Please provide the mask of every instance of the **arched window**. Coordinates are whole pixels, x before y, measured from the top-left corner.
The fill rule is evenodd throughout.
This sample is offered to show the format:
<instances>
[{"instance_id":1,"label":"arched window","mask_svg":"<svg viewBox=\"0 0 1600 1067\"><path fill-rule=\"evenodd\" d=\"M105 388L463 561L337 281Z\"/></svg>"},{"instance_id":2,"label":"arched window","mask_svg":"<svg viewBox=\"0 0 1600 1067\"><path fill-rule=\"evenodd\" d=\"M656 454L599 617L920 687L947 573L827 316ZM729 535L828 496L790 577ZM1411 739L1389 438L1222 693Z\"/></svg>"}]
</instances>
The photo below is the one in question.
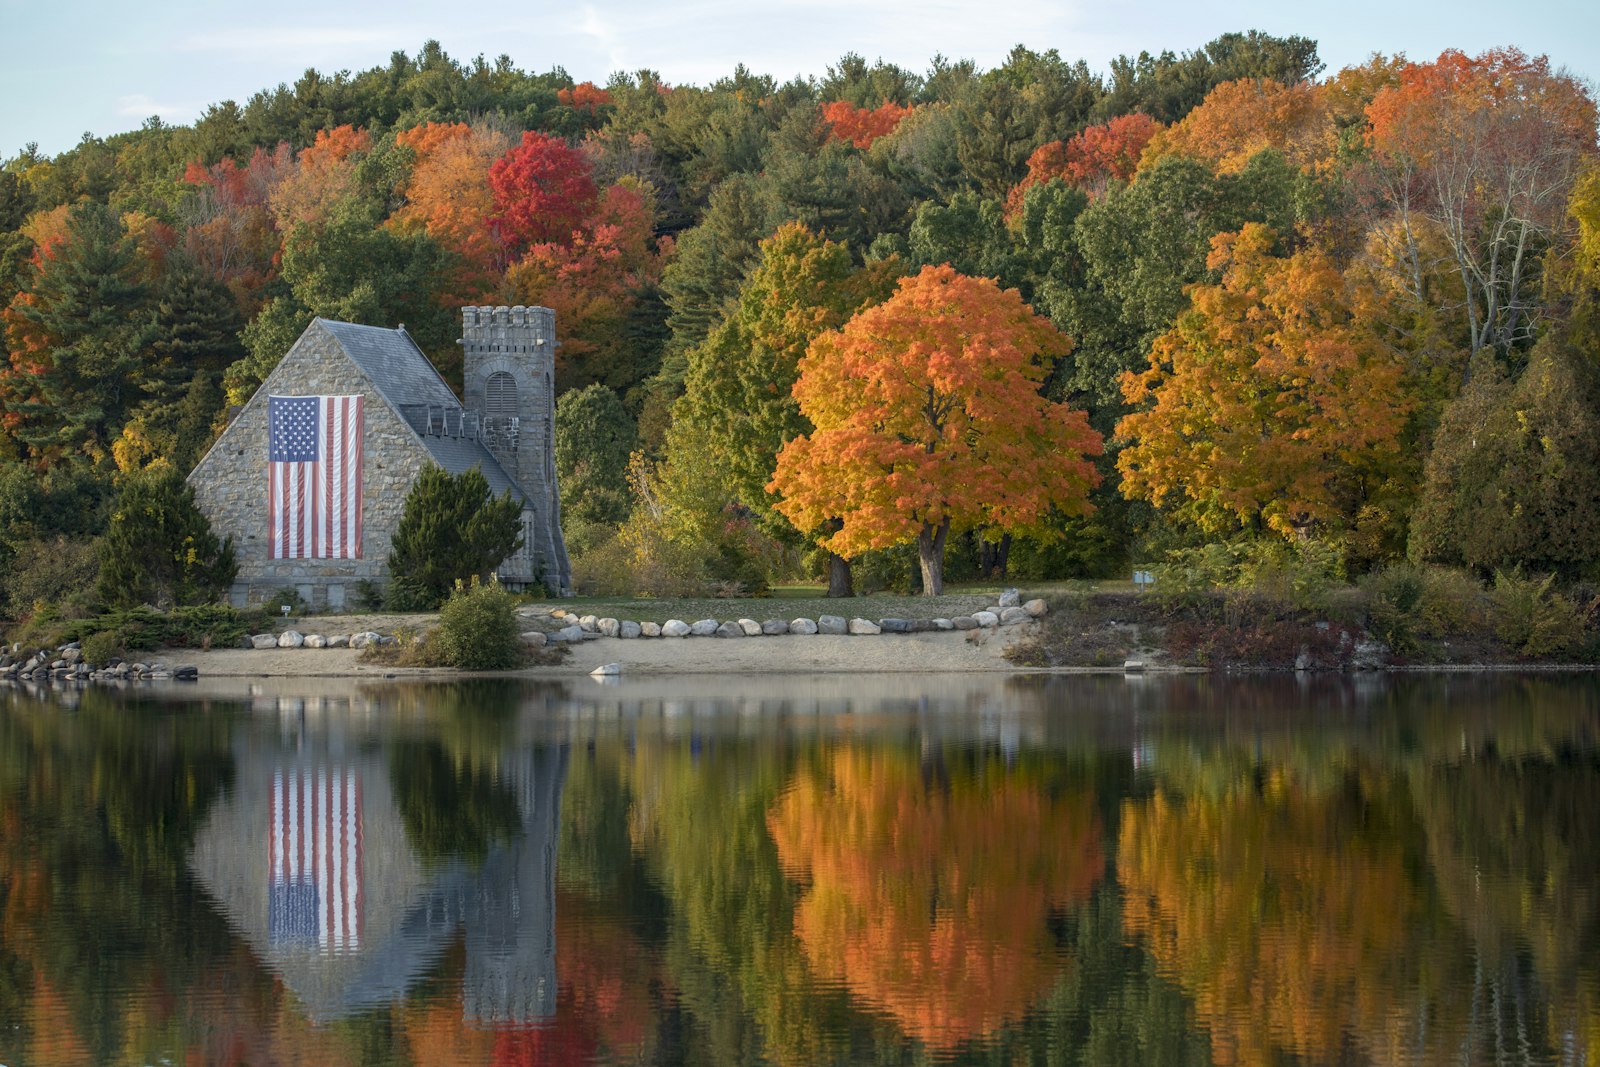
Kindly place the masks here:
<instances>
[{"instance_id":1,"label":"arched window","mask_svg":"<svg viewBox=\"0 0 1600 1067\"><path fill-rule=\"evenodd\" d=\"M487 380L485 404L485 415L490 418L513 417L519 415L517 386L514 377L510 374L502 371L491 374Z\"/></svg>"}]
</instances>

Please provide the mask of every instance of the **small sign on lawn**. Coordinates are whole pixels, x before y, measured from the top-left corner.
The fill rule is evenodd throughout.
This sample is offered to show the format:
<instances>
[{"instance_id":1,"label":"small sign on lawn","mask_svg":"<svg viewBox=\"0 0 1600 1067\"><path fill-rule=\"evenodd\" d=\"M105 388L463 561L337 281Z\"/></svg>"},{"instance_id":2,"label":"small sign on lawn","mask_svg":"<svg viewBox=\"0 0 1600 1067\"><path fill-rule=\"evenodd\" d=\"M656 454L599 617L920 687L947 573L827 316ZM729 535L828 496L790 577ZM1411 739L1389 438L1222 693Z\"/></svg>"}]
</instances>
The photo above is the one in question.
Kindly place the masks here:
<instances>
[{"instance_id":1,"label":"small sign on lawn","mask_svg":"<svg viewBox=\"0 0 1600 1067\"><path fill-rule=\"evenodd\" d=\"M1142 570L1135 570L1133 573L1133 582L1137 591L1142 592L1148 587L1154 584L1155 579L1151 572Z\"/></svg>"}]
</instances>

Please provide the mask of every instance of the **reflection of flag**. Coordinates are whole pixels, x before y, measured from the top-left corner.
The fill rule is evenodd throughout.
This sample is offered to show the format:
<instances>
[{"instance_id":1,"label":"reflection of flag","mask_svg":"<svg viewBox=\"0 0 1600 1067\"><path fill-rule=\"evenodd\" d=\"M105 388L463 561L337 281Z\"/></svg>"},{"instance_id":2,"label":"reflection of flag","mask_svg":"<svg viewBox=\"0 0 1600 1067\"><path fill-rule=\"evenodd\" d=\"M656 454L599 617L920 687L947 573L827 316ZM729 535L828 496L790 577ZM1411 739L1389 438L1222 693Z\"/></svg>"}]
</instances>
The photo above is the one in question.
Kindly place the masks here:
<instances>
[{"instance_id":1,"label":"reflection of flag","mask_svg":"<svg viewBox=\"0 0 1600 1067\"><path fill-rule=\"evenodd\" d=\"M268 471L269 477L269 558L361 558L362 533L362 446L364 415L362 395L343 396L269 397Z\"/></svg>"},{"instance_id":2,"label":"reflection of flag","mask_svg":"<svg viewBox=\"0 0 1600 1067\"><path fill-rule=\"evenodd\" d=\"M316 945L326 952L358 950L363 919L361 782L355 772L320 769L314 772L275 772L269 803L269 942L274 945Z\"/></svg>"}]
</instances>

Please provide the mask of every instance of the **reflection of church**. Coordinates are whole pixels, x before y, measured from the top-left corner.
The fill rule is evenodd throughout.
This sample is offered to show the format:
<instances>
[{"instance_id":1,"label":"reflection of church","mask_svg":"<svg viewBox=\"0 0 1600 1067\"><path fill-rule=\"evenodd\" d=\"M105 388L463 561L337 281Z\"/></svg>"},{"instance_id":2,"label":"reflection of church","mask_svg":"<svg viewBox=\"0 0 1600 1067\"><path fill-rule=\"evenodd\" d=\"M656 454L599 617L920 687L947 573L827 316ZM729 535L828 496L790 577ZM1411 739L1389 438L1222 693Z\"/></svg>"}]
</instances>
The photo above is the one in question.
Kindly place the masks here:
<instances>
[{"instance_id":1,"label":"reflection of church","mask_svg":"<svg viewBox=\"0 0 1600 1067\"><path fill-rule=\"evenodd\" d=\"M566 746L507 748L497 774L516 793L522 830L514 841L493 843L480 867L454 860L426 869L407 837L384 757L378 752L319 753L280 747L258 737L237 746L235 786L211 809L195 838L190 867L236 930L318 1021L334 1019L393 1001L430 971L460 931L466 950L463 998L467 1019L487 1024L531 1024L553 1016L556 1000L554 901L560 798L566 771Z\"/></svg>"}]
</instances>

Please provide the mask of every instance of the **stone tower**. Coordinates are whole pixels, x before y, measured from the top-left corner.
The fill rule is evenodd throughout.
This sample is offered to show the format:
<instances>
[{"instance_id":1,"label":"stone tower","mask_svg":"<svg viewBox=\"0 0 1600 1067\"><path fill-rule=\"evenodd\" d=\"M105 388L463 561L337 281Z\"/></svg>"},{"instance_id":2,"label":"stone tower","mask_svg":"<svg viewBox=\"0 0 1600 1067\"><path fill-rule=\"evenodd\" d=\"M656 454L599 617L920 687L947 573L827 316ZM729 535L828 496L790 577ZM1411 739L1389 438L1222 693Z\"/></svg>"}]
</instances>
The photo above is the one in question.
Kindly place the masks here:
<instances>
[{"instance_id":1,"label":"stone tower","mask_svg":"<svg viewBox=\"0 0 1600 1067\"><path fill-rule=\"evenodd\" d=\"M526 548L547 562L547 576L562 594L570 588L570 566L562 537L553 441L555 317L552 309L540 307L466 307L462 308L465 410L481 417L481 441L528 497L534 515L524 529Z\"/></svg>"}]
</instances>

